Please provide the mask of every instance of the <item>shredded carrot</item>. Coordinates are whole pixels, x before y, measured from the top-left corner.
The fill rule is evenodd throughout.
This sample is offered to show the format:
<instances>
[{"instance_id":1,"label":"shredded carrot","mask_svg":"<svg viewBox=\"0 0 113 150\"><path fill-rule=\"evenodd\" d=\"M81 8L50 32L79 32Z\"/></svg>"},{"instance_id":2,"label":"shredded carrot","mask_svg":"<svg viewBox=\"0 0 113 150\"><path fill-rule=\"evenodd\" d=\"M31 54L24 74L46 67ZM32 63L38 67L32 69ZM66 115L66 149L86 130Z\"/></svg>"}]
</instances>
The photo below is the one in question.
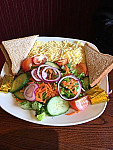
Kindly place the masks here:
<instances>
[{"instance_id":1,"label":"shredded carrot","mask_svg":"<svg viewBox=\"0 0 113 150\"><path fill-rule=\"evenodd\" d=\"M48 80L49 78L49 80L54 79L55 73L51 70L53 69L47 69L46 72L50 71L49 72Z\"/></svg>"},{"instance_id":2,"label":"shredded carrot","mask_svg":"<svg viewBox=\"0 0 113 150\"><path fill-rule=\"evenodd\" d=\"M24 91L24 89L21 89L20 92L23 93Z\"/></svg>"},{"instance_id":3,"label":"shredded carrot","mask_svg":"<svg viewBox=\"0 0 113 150\"><path fill-rule=\"evenodd\" d=\"M45 102L46 104L46 101L52 97L57 96L58 96L58 92L57 85L54 83L48 83L40 82L39 87L35 92L36 101L41 102L44 104ZM50 71L49 72L48 80L49 79L50 81L53 77L54 80L55 75L54 71L51 69L47 69L46 72ZM27 83L28 85L36 82L34 80L31 76L30 80L31 81ZM21 89L23 90L20 90L20 92L24 92L25 88ZM43 99L43 95L44 93L45 97Z\"/></svg>"},{"instance_id":4,"label":"shredded carrot","mask_svg":"<svg viewBox=\"0 0 113 150\"><path fill-rule=\"evenodd\" d=\"M52 76L50 73L49 78L50 81L52 77Z\"/></svg>"},{"instance_id":5,"label":"shredded carrot","mask_svg":"<svg viewBox=\"0 0 113 150\"><path fill-rule=\"evenodd\" d=\"M31 82L26 83L29 84L27 85L34 83L32 80Z\"/></svg>"},{"instance_id":6,"label":"shredded carrot","mask_svg":"<svg viewBox=\"0 0 113 150\"><path fill-rule=\"evenodd\" d=\"M58 94L57 86L54 85L56 84L47 83L43 83L45 82L41 83L40 82L39 87L35 92L36 97L36 101L37 101L41 102L46 103L48 97L49 98L50 98L54 96L57 96ZM43 94L46 93L44 100L43 99Z\"/></svg>"},{"instance_id":7,"label":"shredded carrot","mask_svg":"<svg viewBox=\"0 0 113 150\"><path fill-rule=\"evenodd\" d=\"M25 87L24 87L19 91L22 93L24 93Z\"/></svg>"},{"instance_id":8,"label":"shredded carrot","mask_svg":"<svg viewBox=\"0 0 113 150\"><path fill-rule=\"evenodd\" d=\"M79 112L80 111L76 111L72 112L64 115L70 115L68 116L73 115Z\"/></svg>"},{"instance_id":9,"label":"shredded carrot","mask_svg":"<svg viewBox=\"0 0 113 150\"><path fill-rule=\"evenodd\" d=\"M30 81L34 81L34 80L31 76Z\"/></svg>"},{"instance_id":10,"label":"shredded carrot","mask_svg":"<svg viewBox=\"0 0 113 150\"><path fill-rule=\"evenodd\" d=\"M72 79L68 82L64 81L62 81L63 86L69 89L72 93L76 95L77 94L76 87L77 87L79 86L74 84L78 82L79 81L74 81L76 80Z\"/></svg>"},{"instance_id":11,"label":"shredded carrot","mask_svg":"<svg viewBox=\"0 0 113 150\"><path fill-rule=\"evenodd\" d=\"M17 102L21 102L24 101L17 98L16 99Z\"/></svg>"},{"instance_id":12,"label":"shredded carrot","mask_svg":"<svg viewBox=\"0 0 113 150\"><path fill-rule=\"evenodd\" d=\"M68 69L67 65L63 65L65 66L65 71L66 69L65 75L69 75L69 67Z\"/></svg>"},{"instance_id":13,"label":"shredded carrot","mask_svg":"<svg viewBox=\"0 0 113 150\"><path fill-rule=\"evenodd\" d=\"M51 69L47 69L46 72L48 72L49 71L51 75L53 72Z\"/></svg>"},{"instance_id":14,"label":"shredded carrot","mask_svg":"<svg viewBox=\"0 0 113 150\"><path fill-rule=\"evenodd\" d=\"M63 86L66 86L67 84L67 82L66 81L62 81Z\"/></svg>"}]
</instances>

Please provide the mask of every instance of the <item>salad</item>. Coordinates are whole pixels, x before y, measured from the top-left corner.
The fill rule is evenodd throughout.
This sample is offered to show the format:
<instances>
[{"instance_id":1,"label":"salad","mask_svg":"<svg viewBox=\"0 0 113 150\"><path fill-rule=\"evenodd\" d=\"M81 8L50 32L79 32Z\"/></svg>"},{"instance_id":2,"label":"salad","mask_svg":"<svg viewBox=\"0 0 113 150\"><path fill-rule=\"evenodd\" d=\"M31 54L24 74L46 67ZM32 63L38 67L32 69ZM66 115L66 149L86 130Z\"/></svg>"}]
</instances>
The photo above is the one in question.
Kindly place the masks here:
<instances>
[{"instance_id":1,"label":"salad","mask_svg":"<svg viewBox=\"0 0 113 150\"><path fill-rule=\"evenodd\" d=\"M61 59L54 62L47 61L47 57L43 55L39 55L41 56L30 57L26 59L22 62L21 70L19 72L15 77L11 87L10 91L14 96L20 105L21 108L28 110L33 110L35 111L35 115L39 121L44 119L46 115L53 116L57 116L66 113L69 109L70 107L74 109L74 113L83 110L88 107L89 101L89 97L84 94L86 90L90 89L87 69L85 64L81 63L76 66L76 70L71 70L71 63L68 63L68 59ZM71 113L67 113L67 115L71 115Z\"/></svg>"},{"instance_id":2,"label":"salad","mask_svg":"<svg viewBox=\"0 0 113 150\"><path fill-rule=\"evenodd\" d=\"M8 67L12 70L12 74L4 75L1 79L0 88L0 92L6 93L11 92L14 97L21 108L27 110L31 110L39 121L43 120L46 115L50 116L49 120L52 116L58 116L62 114L69 115L63 118L68 118L68 116L72 115L87 108L89 104L93 105L94 104L108 101L109 100L108 96L110 92L108 94L98 85L97 79L97 75L93 80L93 85L91 80L94 74L98 75L98 68L97 61L95 64L95 56L92 60L93 54L99 55L102 63L104 55L98 52L92 48L86 43L85 44L78 41L71 42L67 41L54 41L44 42L36 40L32 48L29 53L23 58L23 52L20 59L15 56L18 65L16 65L14 60L12 59L12 68ZM17 54L21 50L17 49ZM103 74L102 70L99 75ZM27 49L25 47L25 54ZM85 111L90 110L91 107ZM75 115L69 119L77 116ZM87 67L85 66L87 61ZM89 76L87 75L89 70ZM12 58L12 53L10 57ZM106 55L106 56L108 59L108 55ZM88 82L90 78L90 83ZM18 44L15 46L18 47ZM14 51L16 50L14 47ZM91 51L91 53L88 52Z\"/></svg>"}]
</instances>

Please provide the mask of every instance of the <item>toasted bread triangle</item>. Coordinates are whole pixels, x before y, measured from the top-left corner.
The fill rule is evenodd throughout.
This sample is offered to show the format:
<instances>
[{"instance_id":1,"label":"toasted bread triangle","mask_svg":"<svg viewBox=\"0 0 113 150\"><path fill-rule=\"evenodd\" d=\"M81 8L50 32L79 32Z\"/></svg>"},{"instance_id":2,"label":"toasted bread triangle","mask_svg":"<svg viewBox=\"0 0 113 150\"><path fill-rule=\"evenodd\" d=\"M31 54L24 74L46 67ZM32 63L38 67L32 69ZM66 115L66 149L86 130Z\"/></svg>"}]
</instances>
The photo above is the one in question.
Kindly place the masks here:
<instances>
[{"instance_id":1,"label":"toasted bread triangle","mask_svg":"<svg viewBox=\"0 0 113 150\"><path fill-rule=\"evenodd\" d=\"M22 62L28 55L28 54L33 46L35 41L36 41L37 35L33 35L35 36L31 36L22 38L14 39L6 41L3 41L2 43L4 47L8 54L12 64L10 65L12 65L11 68L13 74L19 73L18 72L19 70Z\"/></svg>"},{"instance_id":2,"label":"toasted bread triangle","mask_svg":"<svg viewBox=\"0 0 113 150\"><path fill-rule=\"evenodd\" d=\"M85 43L84 48L86 57L86 61L89 75L90 85L92 87L99 83L101 82L99 81L103 81L102 80L113 68L113 56L106 54L101 53L95 49L91 47L90 47L88 43Z\"/></svg>"}]
</instances>

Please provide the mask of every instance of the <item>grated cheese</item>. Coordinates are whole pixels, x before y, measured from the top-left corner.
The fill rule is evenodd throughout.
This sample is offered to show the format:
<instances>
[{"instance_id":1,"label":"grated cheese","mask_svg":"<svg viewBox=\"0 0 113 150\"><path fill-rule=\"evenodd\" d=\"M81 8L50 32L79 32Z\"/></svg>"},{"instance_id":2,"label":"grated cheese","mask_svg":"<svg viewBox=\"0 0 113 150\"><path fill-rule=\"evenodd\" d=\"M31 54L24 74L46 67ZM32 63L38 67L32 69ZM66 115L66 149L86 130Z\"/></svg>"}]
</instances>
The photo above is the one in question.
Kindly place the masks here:
<instances>
[{"instance_id":1,"label":"grated cheese","mask_svg":"<svg viewBox=\"0 0 113 150\"><path fill-rule=\"evenodd\" d=\"M37 55L41 55L42 54L47 56L48 57L48 61L55 61L59 59L65 58L69 59L68 60L72 65L72 69L75 69L76 68L76 64L79 64L80 62L85 63L85 55L83 47L84 47L83 43L82 43L78 41L73 42L65 41L65 40L60 42L58 41L53 41L45 42L39 41L35 41L35 43L28 56L28 57L32 57Z\"/></svg>"}]
</instances>

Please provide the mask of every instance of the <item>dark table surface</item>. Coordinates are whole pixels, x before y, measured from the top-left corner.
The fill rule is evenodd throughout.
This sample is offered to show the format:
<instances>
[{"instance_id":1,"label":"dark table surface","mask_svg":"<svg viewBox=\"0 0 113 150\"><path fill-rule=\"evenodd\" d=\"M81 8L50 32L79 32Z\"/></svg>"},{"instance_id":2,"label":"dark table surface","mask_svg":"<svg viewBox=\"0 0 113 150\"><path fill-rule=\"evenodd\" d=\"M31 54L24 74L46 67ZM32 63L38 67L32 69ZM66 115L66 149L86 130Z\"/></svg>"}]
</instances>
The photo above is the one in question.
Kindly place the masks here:
<instances>
[{"instance_id":1,"label":"dark table surface","mask_svg":"<svg viewBox=\"0 0 113 150\"><path fill-rule=\"evenodd\" d=\"M74 126L64 127L58 127L46 126L30 123L23 120L17 118L9 114L2 109L0 107L0 150L106 150L113 149L113 94L111 94L110 97L110 101L109 101L106 109L102 115L98 118L94 120L84 124ZM109 75L109 79L110 89L113 89L113 70ZM0 51L0 70L1 70L3 63L4 65L5 60L3 56Z\"/></svg>"}]
</instances>

